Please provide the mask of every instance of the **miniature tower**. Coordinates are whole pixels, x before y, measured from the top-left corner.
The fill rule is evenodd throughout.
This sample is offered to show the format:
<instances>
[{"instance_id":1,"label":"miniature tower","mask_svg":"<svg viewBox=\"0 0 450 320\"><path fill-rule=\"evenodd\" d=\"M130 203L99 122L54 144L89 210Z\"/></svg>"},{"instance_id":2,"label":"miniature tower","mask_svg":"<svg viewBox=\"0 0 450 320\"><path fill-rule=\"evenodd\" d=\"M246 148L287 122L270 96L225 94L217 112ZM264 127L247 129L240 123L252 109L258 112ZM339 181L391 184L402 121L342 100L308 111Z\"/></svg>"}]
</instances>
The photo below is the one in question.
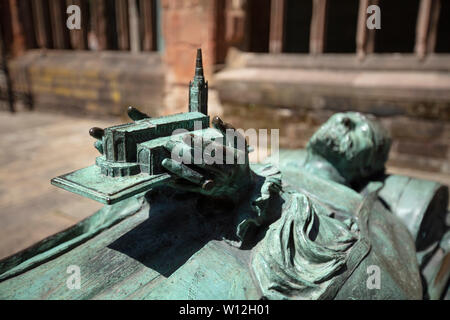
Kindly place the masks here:
<instances>
[{"instance_id":1,"label":"miniature tower","mask_svg":"<svg viewBox=\"0 0 450 320\"><path fill-rule=\"evenodd\" d=\"M208 105L207 107L208 99L208 82L205 82L202 60L202 53L200 48L197 51L195 74L193 81L190 82L189 87L189 112L200 112L207 115L208 111Z\"/></svg>"}]
</instances>

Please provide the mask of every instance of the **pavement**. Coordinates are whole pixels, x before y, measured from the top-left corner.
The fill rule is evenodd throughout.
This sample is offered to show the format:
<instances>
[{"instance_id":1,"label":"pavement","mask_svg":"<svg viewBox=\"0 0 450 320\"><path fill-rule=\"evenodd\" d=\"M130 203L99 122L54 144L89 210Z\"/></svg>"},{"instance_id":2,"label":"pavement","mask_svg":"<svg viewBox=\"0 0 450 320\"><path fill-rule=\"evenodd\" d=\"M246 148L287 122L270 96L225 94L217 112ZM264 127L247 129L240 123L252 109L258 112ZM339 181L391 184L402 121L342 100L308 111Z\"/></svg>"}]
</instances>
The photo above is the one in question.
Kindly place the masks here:
<instances>
[{"instance_id":1,"label":"pavement","mask_svg":"<svg viewBox=\"0 0 450 320\"><path fill-rule=\"evenodd\" d=\"M0 112L0 178L0 259L26 248L38 241L48 236L63 230L75 224L100 209L103 205L96 202L55 187L50 184L51 178L93 164L98 152L93 146L94 140L88 133L89 129L94 126L105 127L119 123L119 120L100 120L70 117L48 113L32 112L20 112L13 114L6 112Z\"/></svg>"}]
</instances>

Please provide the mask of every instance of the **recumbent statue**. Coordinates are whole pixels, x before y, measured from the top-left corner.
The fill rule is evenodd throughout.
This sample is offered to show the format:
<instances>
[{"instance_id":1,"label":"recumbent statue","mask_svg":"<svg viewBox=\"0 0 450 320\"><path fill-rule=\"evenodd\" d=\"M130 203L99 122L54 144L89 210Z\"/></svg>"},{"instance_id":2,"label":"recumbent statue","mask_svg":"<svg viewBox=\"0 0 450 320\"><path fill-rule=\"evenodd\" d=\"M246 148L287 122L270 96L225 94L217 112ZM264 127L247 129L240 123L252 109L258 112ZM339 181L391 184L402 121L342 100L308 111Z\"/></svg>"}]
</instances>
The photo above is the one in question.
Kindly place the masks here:
<instances>
[{"instance_id":1,"label":"recumbent statue","mask_svg":"<svg viewBox=\"0 0 450 320\"><path fill-rule=\"evenodd\" d=\"M0 299L36 298L73 299L405 299L440 299L448 288L449 233L446 224L449 189L434 182L384 174L391 142L387 133L374 118L353 112L336 114L315 133L305 150L281 151L276 167L272 156L262 164L249 164L247 142L231 125L215 117L210 128L207 113L207 89L199 50L194 81L190 83L189 113L153 119L133 108L128 109L133 123L104 129L94 128L89 133L96 139L95 146L100 153L95 165L52 179L54 185L108 204L103 209L78 224L0 262ZM77 265L82 276L79 290L67 290L67 267ZM209 159L233 159L232 163L194 160L197 153L209 155ZM379 282L370 283L371 272L377 273ZM231 131L234 139L224 139ZM183 132L173 134L177 128Z\"/></svg>"}]
</instances>

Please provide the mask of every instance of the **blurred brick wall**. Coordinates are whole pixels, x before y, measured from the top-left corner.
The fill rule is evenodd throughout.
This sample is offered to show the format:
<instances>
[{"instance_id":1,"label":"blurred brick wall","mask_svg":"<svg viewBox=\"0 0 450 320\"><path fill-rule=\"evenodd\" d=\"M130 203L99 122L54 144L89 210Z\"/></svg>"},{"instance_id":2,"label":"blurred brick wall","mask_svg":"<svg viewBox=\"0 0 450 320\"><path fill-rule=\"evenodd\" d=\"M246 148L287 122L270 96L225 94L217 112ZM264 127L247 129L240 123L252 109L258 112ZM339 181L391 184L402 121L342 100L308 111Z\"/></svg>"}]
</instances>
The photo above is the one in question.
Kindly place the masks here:
<instances>
[{"instance_id":1,"label":"blurred brick wall","mask_svg":"<svg viewBox=\"0 0 450 320\"><path fill-rule=\"evenodd\" d=\"M161 0L161 16L164 47L158 52L144 52L132 54L128 51L48 50L29 50L22 54L24 50L13 54L14 58L11 62L11 73L14 83L14 88L18 97L16 110L30 107L36 110L50 110L63 113L102 116L113 116L122 115L126 107L130 105L140 108L154 116L186 111L188 100L188 85L194 73L196 49L202 47L206 78L212 81L213 67L216 63L217 25L216 21L218 0ZM9 39L22 44L18 47L23 49L23 34L11 35ZM14 25L17 17L11 14L7 25ZM10 0L6 3L16 4L15 0ZM11 8L4 12L15 12Z\"/></svg>"},{"instance_id":2,"label":"blurred brick wall","mask_svg":"<svg viewBox=\"0 0 450 320\"><path fill-rule=\"evenodd\" d=\"M216 50L216 24L215 19L216 1L210 0L162 0L162 12L164 47L164 61L167 67L167 85L166 108L165 112L169 113L180 112L185 112L188 102L188 85L194 74L196 52L197 48L202 48L203 60L206 79L211 80L215 62Z\"/></svg>"},{"instance_id":3,"label":"blurred brick wall","mask_svg":"<svg viewBox=\"0 0 450 320\"><path fill-rule=\"evenodd\" d=\"M215 81L225 120L240 128L271 129L280 128L280 148L304 148L312 134L335 112L356 111L375 115L390 132L393 140L390 156L390 165L402 168L411 168L445 174L450 177L450 56L443 56L436 60L428 59L425 66L413 56L397 58L390 56L372 56L373 61L367 60L365 65L359 66L352 57L327 56L323 61L299 55L282 56L234 52L229 58L228 68L217 74ZM326 58L333 62L334 66L324 67Z\"/></svg>"}]
</instances>

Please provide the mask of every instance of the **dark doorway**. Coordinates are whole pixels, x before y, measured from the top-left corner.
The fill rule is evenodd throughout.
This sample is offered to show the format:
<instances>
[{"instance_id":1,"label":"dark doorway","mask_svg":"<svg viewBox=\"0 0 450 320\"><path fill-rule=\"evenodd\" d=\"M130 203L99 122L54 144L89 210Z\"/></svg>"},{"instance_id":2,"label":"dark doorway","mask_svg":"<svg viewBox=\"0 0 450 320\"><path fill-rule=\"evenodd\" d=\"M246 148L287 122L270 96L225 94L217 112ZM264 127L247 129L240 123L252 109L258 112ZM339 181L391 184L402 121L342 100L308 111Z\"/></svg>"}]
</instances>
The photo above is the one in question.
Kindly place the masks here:
<instances>
[{"instance_id":1,"label":"dark doorway","mask_svg":"<svg viewBox=\"0 0 450 320\"><path fill-rule=\"evenodd\" d=\"M250 0L248 3L248 16L249 14L248 28L249 32L248 33L249 40L248 41L248 50L251 52L268 52L269 50L270 17L271 0Z\"/></svg>"},{"instance_id":2,"label":"dark doorway","mask_svg":"<svg viewBox=\"0 0 450 320\"><path fill-rule=\"evenodd\" d=\"M436 43L435 52L440 53L450 53L450 1L441 1L441 6L438 26Z\"/></svg>"},{"instance_id":3,"label":"dark doorway","mask_svg":"<svg viewBox=\"0 0 450 320\"><path fill-rule=\"evenodd\" d=\"M327 5L327 20L325 44L325 52L332 53L354 53L356 50L356 35L358 15L359 1L357 0L328 0Z\"/></svg>"},{"instance_id":4,"label":"dark doorway","mask_svg":"<svg viewBox=\"0 0 450 320\"><path fill-rule=\"evenodd\" d=\"M412 53L414 50L416 29L416 25L420 0L380 0L381 18L381 29L376 30L375 43L375 52L382 53L392 53L396 52L403 53Z\"/></svg>"},{"instance_id":5,"label":"dark doorway","mask_svg":"<svg viewBox=\"0 0 450 320\"><path fill-rule=\"evenodd\" d=\"M312 0L304 0L300 1L296 0L286 0L286 8L285 41L284 51L291 53L309 53L309 44L310 30L312 11Z\"/></svg>"}]
</instances>

